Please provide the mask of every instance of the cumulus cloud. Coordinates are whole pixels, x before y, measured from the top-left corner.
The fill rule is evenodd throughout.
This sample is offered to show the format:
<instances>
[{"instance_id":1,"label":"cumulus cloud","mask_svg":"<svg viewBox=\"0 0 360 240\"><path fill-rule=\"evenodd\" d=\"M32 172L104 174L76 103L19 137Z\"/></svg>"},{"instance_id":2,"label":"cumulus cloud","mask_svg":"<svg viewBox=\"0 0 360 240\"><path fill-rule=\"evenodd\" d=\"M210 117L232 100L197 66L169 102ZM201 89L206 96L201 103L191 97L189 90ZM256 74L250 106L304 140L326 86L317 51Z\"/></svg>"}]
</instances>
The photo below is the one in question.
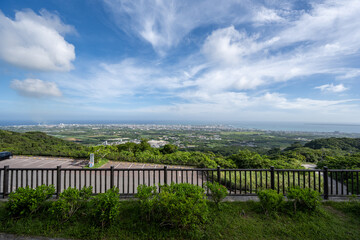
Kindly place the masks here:
<instances>
[{"instance_id":1,"label":"cumulus cloud","mask_svg":"<svg viewBox=\"0 0 360 240\"><path fill-rule=\"evenodd\" d=\"M0 34L1 38L0 45L0 58L9 63L19 67L44 71L70 71L73 67L72 62L75 58L75 49L73 45L67 42L64 38L65 34L75 32L74 28L61 22L58 16L50 13L45 10L40 11L39 15L30 10L16 12L14 19L7 18L0 10Z\"/></svg>"},{"instance_id":2,"label":"cumulus cloud","mask_svg":"<svg viewBox=\"0 0 360 240\"><path fill-rule=\"evenodd\" d=\"M241 59L242 58L259 50L260 46L256 42L256 36L250 37L244 32L237 31L234 27L235 26L231 26L227 28L218 29L212 32L207 38L203 46L203 52L210 58L224 65L232 65L239 64Z\"/></svg>"},{"instance_id":3,"label":"cumulus cloud","mask_svg":"<svg viewBox=\"0 0 360 240\"><path fill-rule=\"evenodd\" d=\"M240 22L250 17L248 11L253 11L254 9L242 2L235 0L224 1L220 4L215 0L198 0L200 1L184 0L180 1L174 0L151 0L147 1L137 0L104 0L105 5L114 16L120 28L128 32L134 32L139 36L150 43L157 52L161 54L165 54L167 50L176 45L188 34L193 30L200 26L212 24L212 23L219 24L227 22L235 23Z\"/></svg>"},{"instance_id":4,"label":"cumulus cloud","mask_svg":"<svg viewBox=\"0 0 360 240\"><path fill-rule=\"evenodd\" d=\"M319 89L323 92L339 93L342 92L346 91L349 88L347 88L342 84L335 85L331 83L332 84L327 84L316 87L315 88L315 89Z\"/></svg>"},{"instance_id":5,"label":"cumulus cloud","mask_svg":"<svg viewBox=\"0 0 360 240\"><path fill-rule=\"evenodd\" d=\"M26 79L22 81L20 80L13 80L11 83L10 87L15 90L18 94L27 97L37 98L46 97L58 97L62 96L62 93L55 82L51 82L43 81L39 79Z\"/></svg>"}]
</instances>

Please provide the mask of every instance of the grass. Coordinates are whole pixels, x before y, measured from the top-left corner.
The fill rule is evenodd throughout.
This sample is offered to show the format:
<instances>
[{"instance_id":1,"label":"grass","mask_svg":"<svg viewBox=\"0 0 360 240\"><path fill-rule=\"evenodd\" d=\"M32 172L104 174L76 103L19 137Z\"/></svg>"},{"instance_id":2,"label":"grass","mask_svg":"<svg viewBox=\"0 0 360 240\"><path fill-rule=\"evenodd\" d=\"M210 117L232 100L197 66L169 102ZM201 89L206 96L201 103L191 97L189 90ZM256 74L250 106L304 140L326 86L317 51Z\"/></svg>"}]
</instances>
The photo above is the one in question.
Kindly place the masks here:
<instances>
[{"instance_id":1,"label":"grass","mask_svg":"<svg viewBox=\"0 0 360 240\"><path fill-rule=\"evenodd\" d=\"M237 193L251 193L256 194L257 191L261 189L271 189L271 176L269 172L261 171L262 172L250 171L243 170L245 171L237 170L239 171L225 172L221 172L220 178L220 182L233 192L237 191ZM275 172L274 176L275 190L280 190L278 191L286 194L288 188L294 186L307 187L313 189L315 189L321 193L323 192L323 179L321 176L320 191L319 190L319 177L318 173L300 172ZM211 181L211 178L217 179L217 172L209 172L209 178Z\"/></svg>"},{"instance_id":2,"label":"grass","mask_svg":"<svg viewBox=\"0 0 360 240\"><path fill-rule=\"evenodd\" d=\"M15 220L8 217L4 207L4 203L0 203L0 231L20 235L57 237L81 239L360 239L360 214L354 212L354 204L343 202L328 202L323 204L319 212L312 214L299 212L295 215L291 213L280 213L276 215L268 216L262 213L259 203L253 202L224 202L219 210L210 202L211 214L208 222L196 229L172 229L159 227L156 223L148 223L141 221L139 209L136 201L121 201L121 213L112 225L104 229L93 224L84 211L79 213L75 219L61 224L51 218L45 210L37 216Z\"/></svg>"},{"instance_id":3,"label":"grass","mask_svg":"<svg viewBox=\"0 0 360 240\"><path fill-rule=\"evenodd\" d=\"M101 159L96 163L95 163L93 167L90 167L86 166L83 168L91 169L98 168L106 164L109 160L105 159Z\"/></svg>"}]
</instances>

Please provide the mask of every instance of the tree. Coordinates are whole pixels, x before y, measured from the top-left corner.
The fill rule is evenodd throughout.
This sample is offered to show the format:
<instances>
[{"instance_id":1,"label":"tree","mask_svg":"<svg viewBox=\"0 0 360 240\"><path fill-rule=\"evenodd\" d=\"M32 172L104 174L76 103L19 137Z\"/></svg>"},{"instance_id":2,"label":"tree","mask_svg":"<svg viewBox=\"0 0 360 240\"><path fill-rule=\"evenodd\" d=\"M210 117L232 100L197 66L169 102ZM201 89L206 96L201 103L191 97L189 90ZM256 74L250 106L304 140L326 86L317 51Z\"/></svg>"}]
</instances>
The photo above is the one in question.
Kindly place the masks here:
<instances>
[{"instance_id":1,"label":"tree","mask_svg":"<svg viewBox=\"0 0 360 240\"><path fill-rule=\"evenodd\" d=\"M169 154L174 153L178 151L178 147L175 145L171 144L167 144L163 146L160 150L161 153L164 154Z\"/></svg>"}]
</instances>

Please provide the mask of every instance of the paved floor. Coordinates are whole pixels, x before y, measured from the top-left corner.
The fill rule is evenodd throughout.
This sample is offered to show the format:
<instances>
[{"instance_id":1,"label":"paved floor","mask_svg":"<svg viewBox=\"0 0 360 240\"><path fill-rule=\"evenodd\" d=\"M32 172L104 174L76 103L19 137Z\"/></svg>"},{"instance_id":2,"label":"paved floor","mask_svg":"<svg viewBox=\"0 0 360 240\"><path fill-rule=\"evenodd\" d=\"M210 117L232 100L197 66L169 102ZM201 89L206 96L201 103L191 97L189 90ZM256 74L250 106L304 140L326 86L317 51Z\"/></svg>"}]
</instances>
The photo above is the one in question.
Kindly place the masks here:
<instances>
[{"instance_id":1,"label":"paved floor","mask_svg":"<svg viewBox=\"0 0 360 240\"><path fill-rule=\"evenodd\" d=\"M0 168L2 168L7 165L11 168L57 168L55 167L60 166L63 168L81 168L86 165L88 161L82 160L76 160L68 158L46 157L39 157L19 156L15 156L12 158L0 161Z\"/></svg>"}]
</instances>

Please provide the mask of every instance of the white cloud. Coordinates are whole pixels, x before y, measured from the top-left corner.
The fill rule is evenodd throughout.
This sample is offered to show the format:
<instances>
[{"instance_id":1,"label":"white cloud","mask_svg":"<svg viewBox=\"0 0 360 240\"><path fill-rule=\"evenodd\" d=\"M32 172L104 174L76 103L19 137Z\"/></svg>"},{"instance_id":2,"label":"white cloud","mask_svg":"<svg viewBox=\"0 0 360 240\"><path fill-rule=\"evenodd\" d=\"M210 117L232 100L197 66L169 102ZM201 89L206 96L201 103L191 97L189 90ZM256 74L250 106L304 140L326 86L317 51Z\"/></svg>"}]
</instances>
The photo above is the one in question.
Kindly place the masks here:
<instances>
[{"instance_id":1,"label":"white cloud","mask_svg":"<svg viewBox=\"0 0 360 240\"><path fill-rule=\"evenodd\" d=\"M116 99L126 99L126 97L133 97L140 94L142 98L152 94L160 94L158 96L171 95L173 89L178 89L182 87L184 81L196 73L197 69L191 69L185 73L180 73L172 75L154 63L146 63L133 59L124 59L123 61L116 63L100 63L96 66L92 68L87 77L74 77L72 76L58 80L60 86L71 96L80 96L90 100L99 102L108 101L113 101Z\"/></svg>"},{"instance_id":2,"label":"white cloud","mask_svg":"<svg viewBox=\"0 0 360 240\"><path fill-rule=\"evenodd\" d=\"M246 56L256 52L261 48L256 42L256 36L252 37L247 36L246 32L240 32L235 29L234 26L229 26L231 27L216 30L211 33L206 39L202 49L206 56L208 56L211 60L215 60L216 62L226 66L233 65L237 65L241 63L241 59Z\"/></svg>"},{"instance_id":3,"label":"white cloud","mask_svg":"<svg viewBox=\"0 0 360 240\"><path fill-rule=\"evenodd\" d=\"M260 7L255 13L253 17L253 21L257 24L265 24L277 22L283 22L285 19L280 16L279 15L274 9L270 9L265 7Z\"/></svg>"},{"instance_id":4,"label":"white cloud","mask_svg":"<svg viewBox=\"0 0 360 240\"><path fill-rule=\"evenodd\" d=\"M62 92L59 89L56 83L52 82L43 81L38 79L26 79L22 81L20 80L13 80L11 83L10 87L16 91L19 94L26 97L32 97L36 98L47 97L58 97L62 96Z\"/></svg>"},{"instance_id":5,"label":"white cloud","mask_svg":"<svg viewBox=\"0 0 360 240\"><path fill-rule=\"evenodd\" d=\"M248 19L249 14L247 10L254 10L242 2L235 0L222 1L220 5L217 0L198 0L200 1L184 0L180 1L174 0L151 0L147 1L137 0L104 0L104 2L110 12L113 13L119 27L128 32L134 32L145 40L149 42L158 53L165 54L167 50L176 45L190 32L200 26L205 25L226 23L224 22L236 23Z\"/></svg>"},{"instance_id":6,"label":"white cloud","mask_svg":"<svg viewBox=\"0 0 360 240\"><path fill-rule=\"evenodd\" d=\"M348 88L347 88L342 84L334 85L331 83L332 84L327 84L316 87L315 88L315 89L319 89L323 92L339 93L348 90Z\"/></svg>"},{"instance_id":7,"label":"white cloud","mask_svg":"<svg viewBox=\"0 0 360 240\"><path fill-rule=\"evenodd\" d=\"M134 111L167 111L180 114L209 113L203 116L222 116L225 111L230 117L253 112L261 112L292 113L294 118L304 116L310 119L316 115L319 120L322 114L334 114L359 108L358 99L324 99L325 95L313 97L302 97L302 89L295 90L291 96L281 93L280 82L300 80L307 84L305 76L327 74L341 78L353 78L359 76L359 71L353 62L349 68L348 58L357 58L360 46L360 17L354 9L359 9L360 4L355 0L327 3L313 3L313 8L308 11L290 11L283 13L262 7L258 13L251 12L248 20L261 25L250 24L253 29L246 30L240 25L235 24L233 19L225 27L216 29L209 33L199 51L169 66L164 58L154 63L133 59L126 59L117 63L102 63L87 77L59 82L60 86L72 96L80 96L91 101L105 101L120 105L130 98L141 101L148 101L150 108L138 108L134 107ZM217 22L212 19L205 23L204 11L199 12L197 17L194 11L186 12L188 2L160 1L139 1L105 0L116 16L126 14L132 21L125 20L120 23L127 26L152 44L155 49L160 52L176 45L184 36L201 25ZM340 92L348 89L342 85L327 84L316 88L323 91ZM221 24L224 16L214 14L215 17ZM276 28L268 23L276 22ZM212 8L211 13L218 13ZM230 13L229 18L235 17ZM205 6L205 2L199 1Z\"/></svg>"},{"instance_id":8,"label":"white cloud","mask_svg":"<svg viewBox=\"0 0 360 240\"><path fill-rule=\"evenodd\" d=\"M16 12L14 21L7 17L0 11L0 34L1 38L0 45L0 58L13 65L25 68L46 71L70 71L73 67L72 62L75 58L74 46L66 41L62 35L76 31L72 27L62 23L58 16L50 13L44 10L40 11L40 16L30 10L22 11Z\"/></svg>"}]
</instances>

